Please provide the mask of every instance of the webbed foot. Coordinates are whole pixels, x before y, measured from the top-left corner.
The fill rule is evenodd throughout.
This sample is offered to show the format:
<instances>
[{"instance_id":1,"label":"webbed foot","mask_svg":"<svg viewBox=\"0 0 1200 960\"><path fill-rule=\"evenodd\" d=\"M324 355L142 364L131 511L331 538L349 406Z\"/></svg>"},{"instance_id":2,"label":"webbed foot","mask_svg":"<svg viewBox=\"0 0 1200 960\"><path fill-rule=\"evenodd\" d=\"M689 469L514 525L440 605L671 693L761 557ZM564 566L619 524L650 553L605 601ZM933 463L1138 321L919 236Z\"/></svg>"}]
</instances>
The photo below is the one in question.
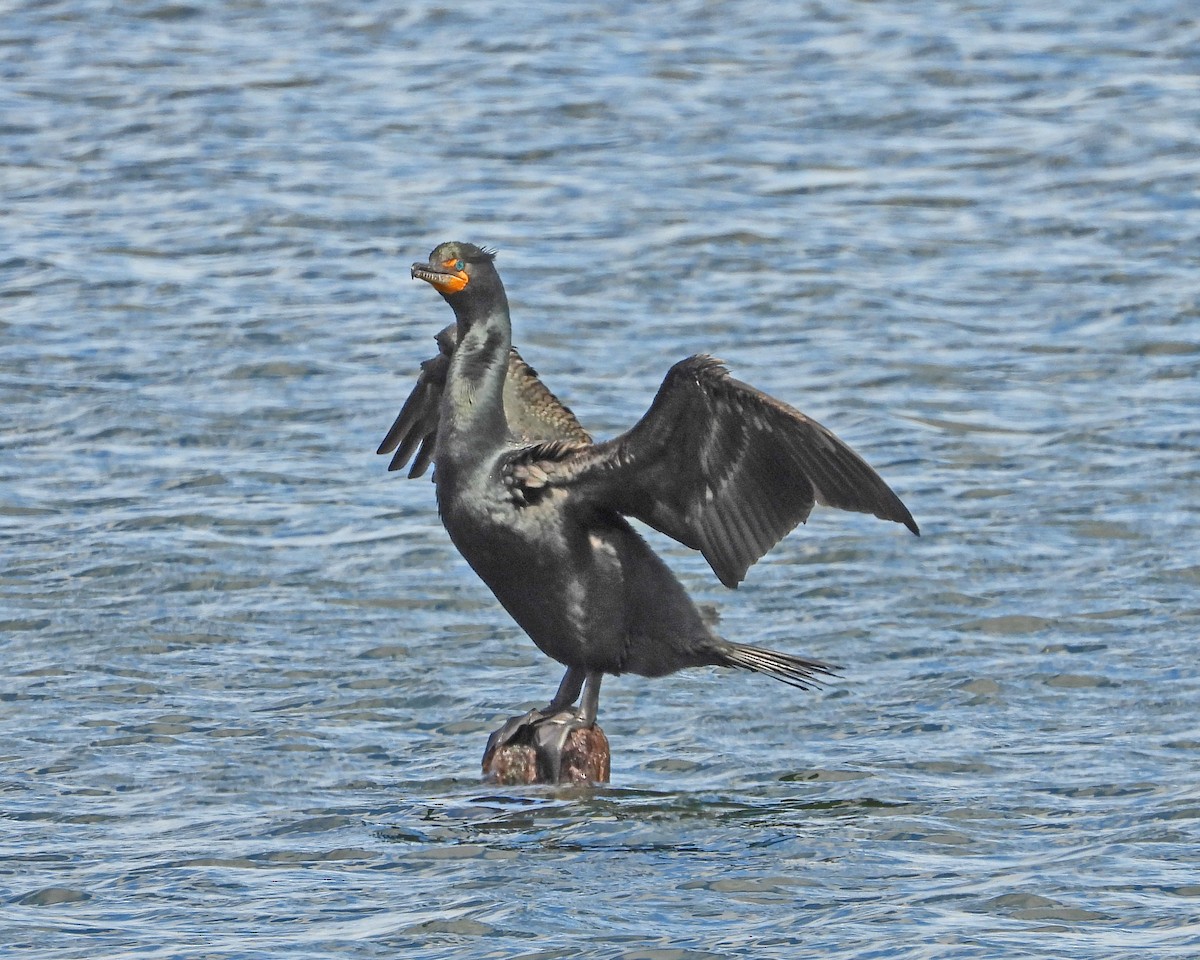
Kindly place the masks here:
<instances>
[{"instance_id":1,"label":"webbed foot","mask_svg":"<svg viewBox=\"0 0 1200 960\"><path fill-rule=\"evenodd\" d=\"M485 750L485 759L495 752L512 743L518 743L529 742L530 738L529 728L538 721L546 717L545 712L535 709L531 709L525 714L509 718L502 726L490 734Z\"/></svg>"},{"instance_id":2,"label":"webbed foot","mask_svg":"<svg viewBox=\"0 0 1200 960\"><path fill-rule=\"evenodd\" d=\"M594 722L584 720L579 714L569 711L564 711L544 718L533 725L533 743L539 776L544 782L556 783L571 777L564 777L564 752L569 739L576 730L589 730L594 728Z\"/></svg>"},{"instance_id":3,"label":"webbed foot","mask_svg":"<svg viewBox=\"0 0 1200 960\"><path fill-rule=\"evenodd\" d=\"M490 736L483 760L483 773L487 779L507 784L607 782L609 777L609 749L607 739L594 723L569 710L549 714L535 710L512 718Z\"/></svg>"}]
</instances>

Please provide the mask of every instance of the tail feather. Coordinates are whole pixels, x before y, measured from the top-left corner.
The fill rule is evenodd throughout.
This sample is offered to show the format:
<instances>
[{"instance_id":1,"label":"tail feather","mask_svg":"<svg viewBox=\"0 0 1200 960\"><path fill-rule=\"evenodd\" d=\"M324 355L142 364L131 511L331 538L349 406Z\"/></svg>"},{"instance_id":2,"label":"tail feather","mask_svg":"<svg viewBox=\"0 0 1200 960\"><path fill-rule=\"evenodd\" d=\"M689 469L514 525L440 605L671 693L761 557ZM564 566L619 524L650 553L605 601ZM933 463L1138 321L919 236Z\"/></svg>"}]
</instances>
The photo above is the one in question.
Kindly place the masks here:
<instances>
[{"instance_id":1,"label":"tail feather","mask_svg":"<svg viewBox=\"0 0 1200 960\"><path fill-rule=\"evenodd\" d=\"M826 662L798 657L749 645L730 643L728 649L723 651L724 665L767 675L785 684L805 690L821 687L821 676L837 676L838 666Z\"/></svg>"}]
</instances>

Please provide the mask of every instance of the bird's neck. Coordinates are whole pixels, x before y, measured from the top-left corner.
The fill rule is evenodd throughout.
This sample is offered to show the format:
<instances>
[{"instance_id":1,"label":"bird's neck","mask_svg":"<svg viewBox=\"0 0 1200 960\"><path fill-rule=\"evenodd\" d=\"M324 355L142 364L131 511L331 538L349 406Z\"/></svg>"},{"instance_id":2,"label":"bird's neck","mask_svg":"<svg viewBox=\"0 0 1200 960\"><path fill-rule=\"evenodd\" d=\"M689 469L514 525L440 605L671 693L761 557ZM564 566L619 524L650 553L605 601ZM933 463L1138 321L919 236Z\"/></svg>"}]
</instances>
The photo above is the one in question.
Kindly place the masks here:
<instances>
[{"instance_id":1,"label":"bird's neck","mask_svg":"<svg viewBox=\"0 0 1200 960\"><path fill-rule=\"evenodd\" d=\"M469 324L458 317L459 341L453 355L442 405L439 444L444 454L459 462L480 459L494 452L508 441L508 427L503 404L503 392L511 343L511 326L507 302L501 301L492 308L484 318L473 318Z\"/></svg>"}]
</instances>

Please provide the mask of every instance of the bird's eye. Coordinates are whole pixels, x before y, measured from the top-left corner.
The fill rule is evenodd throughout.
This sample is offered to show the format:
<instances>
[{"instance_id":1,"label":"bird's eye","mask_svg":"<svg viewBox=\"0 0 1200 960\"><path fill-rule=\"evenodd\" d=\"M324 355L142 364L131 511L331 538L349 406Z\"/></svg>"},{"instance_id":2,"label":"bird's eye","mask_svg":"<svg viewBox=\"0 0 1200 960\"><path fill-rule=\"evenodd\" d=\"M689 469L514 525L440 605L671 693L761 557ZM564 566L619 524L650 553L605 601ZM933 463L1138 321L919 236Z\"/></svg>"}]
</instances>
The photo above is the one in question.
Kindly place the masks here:
<instances>
[{"instance_id":1,"label":"bird's eye","mask_svg":"<svg viewBox=\"0 0 1200 960\"><path fill-rule=\"evenodd\" d=\"M454 265L454 270L460 272L465 269L465 265L463 260L457 260Z\"/></svg>"}]
</instances>

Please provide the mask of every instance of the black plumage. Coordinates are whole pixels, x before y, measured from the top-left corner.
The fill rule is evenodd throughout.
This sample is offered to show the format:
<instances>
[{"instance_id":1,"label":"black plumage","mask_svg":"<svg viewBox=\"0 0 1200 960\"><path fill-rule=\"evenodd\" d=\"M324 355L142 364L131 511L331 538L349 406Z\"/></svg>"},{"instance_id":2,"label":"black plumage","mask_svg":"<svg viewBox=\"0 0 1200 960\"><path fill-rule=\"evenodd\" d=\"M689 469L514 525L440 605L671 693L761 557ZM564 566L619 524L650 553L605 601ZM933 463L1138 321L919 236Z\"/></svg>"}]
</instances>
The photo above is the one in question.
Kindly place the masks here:
<instances>
[{"instance_id":1,"label":"black plumage","mask_svg":"<svg viewBox=\"0 0 1200 960\"><path fill-rule=\"evenodd\" d=\"M413 459L409 476L419 476L433 461L439 508L446 529L463 556L542 651L568 668L552 704L519 721L536 724L569 710L579 725L594 723L601 676L628 672L657 677L688 666L719 665L748 669L803 688L831 670L827 663L730 642L712 631L673 574L624 518L634 517L703 554L723 584L734 588L757 560L810 513L815 503L870 514L919 530L907 508L871 467L832 432L793 408L731 377L721 361L701 354L673 365L646 414L628 432L597 444L512 347L508 302L491 253L471 244L452 242L435 247L427 263L413 264L412 275L436 287L455 312L456 323L438 334L439 354L424 363L416 386L379 449L397 470ZM582 707L572 709L582 689Z\"/></svg>"}]
</instances>

